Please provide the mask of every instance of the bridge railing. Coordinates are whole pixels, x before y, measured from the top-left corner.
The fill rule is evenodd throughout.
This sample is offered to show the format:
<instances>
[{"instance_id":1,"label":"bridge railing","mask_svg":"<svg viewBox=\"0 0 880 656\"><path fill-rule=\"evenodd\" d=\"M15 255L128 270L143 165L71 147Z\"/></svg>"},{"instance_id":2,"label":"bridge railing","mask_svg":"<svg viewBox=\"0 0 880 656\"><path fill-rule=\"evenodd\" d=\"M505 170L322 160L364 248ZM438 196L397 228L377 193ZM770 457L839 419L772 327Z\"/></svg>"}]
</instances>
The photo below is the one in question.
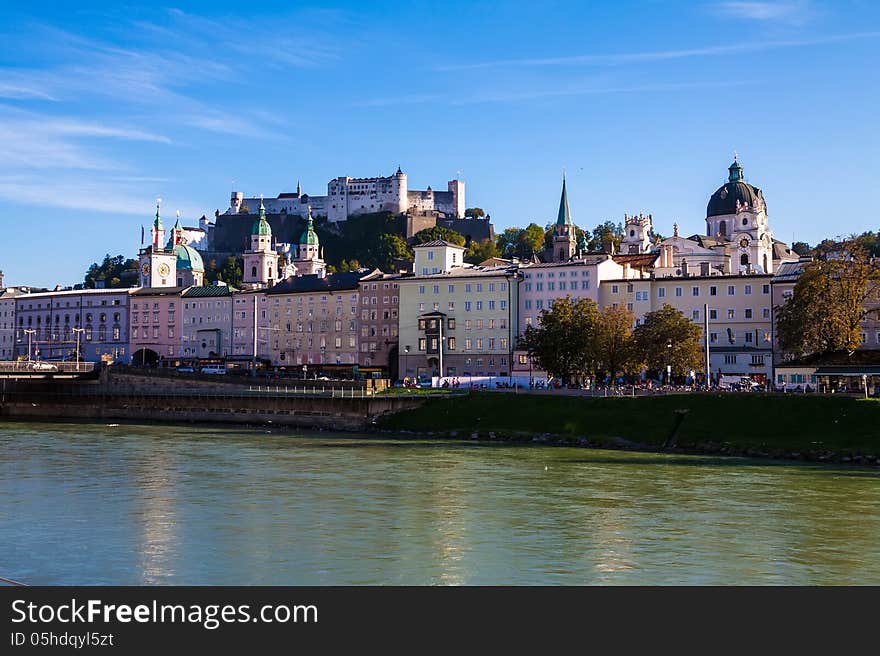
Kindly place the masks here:
<instances>
[{"instance_id":1,"label":"bridge railing","mask_svg":"<svg viewBox=\"0 0 880 656\"><path fill-rule=\"evenodd\" d=\"M38 373L42 374L49 373L89 373L94 371L99 365L94 362L78 362L35 360L29 361L0 361L0 373Z\"/></svg>"}]
</instances>

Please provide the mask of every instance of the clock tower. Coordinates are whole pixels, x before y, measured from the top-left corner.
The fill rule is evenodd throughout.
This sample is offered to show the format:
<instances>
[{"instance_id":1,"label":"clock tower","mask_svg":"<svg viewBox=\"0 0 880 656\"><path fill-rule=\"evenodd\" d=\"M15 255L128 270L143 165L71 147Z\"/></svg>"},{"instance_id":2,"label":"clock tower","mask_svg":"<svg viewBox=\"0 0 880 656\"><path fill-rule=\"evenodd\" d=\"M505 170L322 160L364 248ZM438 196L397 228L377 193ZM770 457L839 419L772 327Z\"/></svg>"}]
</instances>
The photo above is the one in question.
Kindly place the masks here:
<instances>
[{"instance_id":1,"label":"clock tower","mask_svg":"<svg viewBox=\"0 0 880 656\"><path fill-rule=\"evenodd\" d=\"M162 225L158 202L151 232L151 244L140 251L139 258L139 279L141 287L174 287L176 283L176 265L177 257L172 249L165 249L165 231Z\"/></svg>"}]
</instances>

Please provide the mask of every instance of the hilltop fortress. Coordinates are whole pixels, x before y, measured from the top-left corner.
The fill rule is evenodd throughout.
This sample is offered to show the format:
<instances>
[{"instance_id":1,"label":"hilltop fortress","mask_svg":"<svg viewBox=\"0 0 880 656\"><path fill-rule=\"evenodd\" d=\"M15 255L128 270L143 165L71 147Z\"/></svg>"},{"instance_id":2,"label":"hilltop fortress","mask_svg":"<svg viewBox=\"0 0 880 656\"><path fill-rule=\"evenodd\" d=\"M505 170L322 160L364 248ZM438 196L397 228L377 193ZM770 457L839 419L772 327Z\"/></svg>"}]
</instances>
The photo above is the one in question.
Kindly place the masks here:
<instances>
[{"instance_id":1,"label":"hilltop fortress","mask_svg":"<svg viewBox=\"0 0 880 656\"><path fill-rule=\"evenodd\" d=\"M309 206L314 216L326 216L329 222L345 221L352 215L376 213L386 211L398 214L442 213L448 218L463 219L465 210L465 182L457 179L447 182L447 191L434 191L430 186L425 190L408 190L407 175L399 167L395 174L387 177L353 178L346 176L335 178L328 183L326 195L314 196L303 193L299 182L295 193L281 193L275 198L267 198L263 200L266 212L270 214L287 214L306 216ZM255 213L260 205L260 198L244 198L243 192L233 191L231 195L230 207L224 214Z\"/></svg>"}]
</instances>

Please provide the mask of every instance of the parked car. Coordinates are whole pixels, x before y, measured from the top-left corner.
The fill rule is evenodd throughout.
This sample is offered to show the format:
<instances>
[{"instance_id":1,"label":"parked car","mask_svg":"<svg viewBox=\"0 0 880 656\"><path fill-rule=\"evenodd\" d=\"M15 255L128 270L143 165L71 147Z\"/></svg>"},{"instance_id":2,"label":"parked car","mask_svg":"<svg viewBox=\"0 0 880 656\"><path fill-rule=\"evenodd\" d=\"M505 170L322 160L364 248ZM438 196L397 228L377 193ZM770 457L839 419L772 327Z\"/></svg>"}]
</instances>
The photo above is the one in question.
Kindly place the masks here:
<instances>
[{"instance_id":1,"label":"parked car","mask_svg":"<svg viewBox=\"0 0 880 656\"><path fill-rule=\"evenodd\" d=\"M185 366L178 366L176 369L177 372L186 373L193 373L196 371L195 370L192 366L188 366L184 365Z\"/></svg>"},{"instance_id":2,"label":"parked car","mask_svg":"<svg viewBox=\"0 0 880 656\"><path fill-rule=\"evenodd\" d=\"M37 371L50 372L54 372L58 371L58 367L54 364L46 362L38 361L34 361L31 365L32 370Z\"/></svg>"},{"instance_id":3,"label":"parked car","mask_svg":"<svg viewBox=\"0 0 880 656\"><path fill-rule=\"evenodd\" d=\"M207 365L202 367L200 371L203 374L226 374L226 370L225 366L221 365Z\"/></svg>"}]
</instances>

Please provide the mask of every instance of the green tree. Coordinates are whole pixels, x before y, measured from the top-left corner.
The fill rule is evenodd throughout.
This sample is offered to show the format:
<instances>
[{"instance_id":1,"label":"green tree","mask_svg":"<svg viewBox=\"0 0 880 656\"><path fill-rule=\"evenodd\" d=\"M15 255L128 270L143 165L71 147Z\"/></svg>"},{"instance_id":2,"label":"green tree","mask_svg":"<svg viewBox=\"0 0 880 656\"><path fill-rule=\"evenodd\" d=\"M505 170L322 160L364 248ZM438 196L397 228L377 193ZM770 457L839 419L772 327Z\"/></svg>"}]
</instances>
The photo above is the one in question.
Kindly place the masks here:
<instances>
[{"instance_id":1,"label":"green tree","mask_svg":"<svg viewBox=\"0 0 880 656\"><path fill-rule=\"evenodd\" d=\"M464 257L464 261L473 264L479 264L488 259L499 256L498 250L495 244L490 239L485 239L481 241L472 240L469 245Z\"/></svg>"},{"instance_id":2,"label":"green tree","mask_svg":"<svg viewBox=\"0 0 880 656\"><path fill-rule=\"evenodd\" d=\"M803 257L811 255L813 250L809 244L805 242L799 241L792 244L791 248L794 252Z\"/></svg>"},{"instance_id":3,"label":"green tree","mask_svg":"<svg viewBox=\"0 0 880 656\"><path fill-rule=\"evenodd\" d=\"M601 251L606 242L613 244L615 251L619 252L620 248L620 244L624 236L624 229L621 223L616 224L610 221L606 221L595 228L592 232L588 243L590 251Z\"/></svg>"},{"instance_id":4,"label":"green tree","mask_svg":"<svg viewBox=\"0 0 880 656\"><path fill-rule=\"evenodd\" d=\"M598 369L608 374L612 381L616 381L618 373L631 374L638 368L639 360L633 336L633 327L635 320L633 313L624 308L609 306L602 309L599 314L596 332L595 352L598 363Z\"/></svg>"},{"instance_id":5,"label":"green tree","mask_svg":"<svg viewBox=\"0 0 880 656\"><path fill-rule=\"evenodd\" d=\"M517 254L520 258L527 259L540 252L544 249L545 235L544 229L536 223L530 223L525 229L520 232L517 238Z\"/></svg>"},{"instance_id":6,"label":"green tree","mask_svg":"<svg viewBox=\"0 0 880 656\"><path fill-rule=\"evenodd\" d=\"M438 226L425 229L416 233L413 237L415 244L421 244L436 240L443 240L455 244L464 246L466 241L465 237L459 233L451 229Z\"/></svg>"},{"instance_id":7,"label":"green tree","mask_svg":"<svg viewBox=\"0 0 880 656\"><path fill-rule=\"evenodd\" d=\"M853 351L861 345L862 322L878 310L872 309L880 300L880 264L873 260L864 249L854 242L849 242L836 251L806 264L794 287L792 298L781 307L776 308L777 331L780 347L784 352L798 356L809 354L828 354L840 351Z\"/></svg>"},{"instance_id":8,"label":"green tree","mask_svg":"<svg viewBox=\"0 0 880 656\"><path fill-rule=\"evenodd\" d=\"M599 312L598 307L594 301L585 298L574 300L568 295L565 299L556 299L549 310L541 311L539 327L528 325L519 346L530 352L541 367L554 377L561 378L566 384L576 377L586 375L595 369L595 343Z\"/></svg>"},{"instance_id":9,"label":"green tree","mask_svg":"<svg viewBox=\"0 0 880 656\"><path fill-rule=\"evenodd\" d=\"M472 218L478 218L485 217L485 213L483 209L478 207L468 208L465 211L465 217Z\"/></svg>"},{"instance_id":10,"label":"green tree","mask_svg":"<svg viewBox=\"0 0 880 656\"><path fill-rule=\"evenodd\" d=\"M390 234L386 233L379 237L379 245L376 254L375 261L368 264L375 264L375 267L386 272L392 272L394 269L394 260L413 260L413 252L404 239L396 234Z\"/></svg>"},{"instance_id":11,"label":"green tree","mask_svg":"<svg viewBox=\"0 0 880 656\"><path fill-rule=\"evenodd\" d=\"M233 287L240 288L243 277L243 258L234 256L228 256L221 268L215 270L214 277L210 282L215 283L220 280Z\"/></svg>"},{"instance_id":12,"label":"green tree","mask_svg":"<svg viewBox=\"0 0 880 656\"><path fill-rule=\"evenodd\" d=\"M92 289L101 285L105 288L117 288L128 286L137 280L138 261L131 259L126 259L123 255L111 256L107 253L102 262L90 265L84 277L84 287Z\"/></svg>"},{"instance_id":13,"label":"green tree","mask_svg":"<svg viewBox=\"0 0 880 656\"><path fill-rule=\"evenodd\" d=\"M508 227L496 237L496 249L501 257L510 258L517 256L517 247L519 240L519 236L523 229L516 227Z\"/></svg>"},{"instance_id":14,"label":"green tree","mask_svg":"<svg viewBox=\"0 0 880 656\"><path fill-rule=\"evenodd\" d=\"M646 314L642 323L633 330L636 359L644 363L650 371L657 373L664 372L667 366L671 366L673 375L682 376L692 369L701 367L703 357L702 334L701 328L694 323L678 310L667 304L660 309Z\"/></svg>"}]
</instances>

